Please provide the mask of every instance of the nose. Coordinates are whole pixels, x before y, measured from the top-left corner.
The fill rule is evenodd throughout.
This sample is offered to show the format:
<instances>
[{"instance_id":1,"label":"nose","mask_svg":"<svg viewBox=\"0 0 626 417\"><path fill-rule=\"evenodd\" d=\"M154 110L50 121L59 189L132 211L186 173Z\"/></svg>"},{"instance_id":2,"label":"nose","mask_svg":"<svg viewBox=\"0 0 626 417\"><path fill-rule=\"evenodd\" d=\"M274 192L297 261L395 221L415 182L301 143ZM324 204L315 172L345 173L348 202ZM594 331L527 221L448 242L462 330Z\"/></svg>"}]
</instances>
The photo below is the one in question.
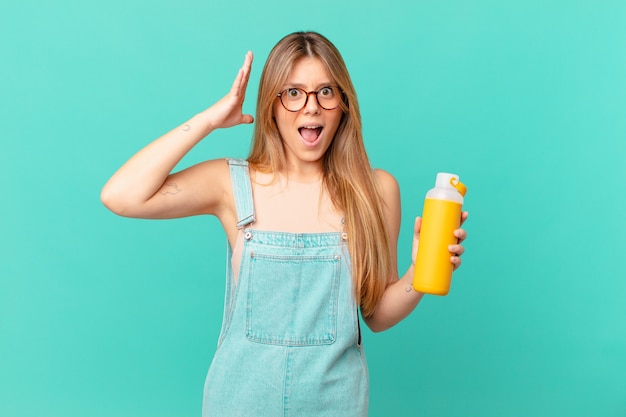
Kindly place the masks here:
<instances>
[{"instance_id":1,"label":"nose","mask_svg":"<svg viewBox=\"0 0 626 417\"><path fill-rule=\"evenodd\" d=\"M305 113L311 113L315 114L320 112L320 106L317 99L317 93L315 92L308 92L307 95L307 100L305 104L304 109Z\"/></svg>"}]
</instances>

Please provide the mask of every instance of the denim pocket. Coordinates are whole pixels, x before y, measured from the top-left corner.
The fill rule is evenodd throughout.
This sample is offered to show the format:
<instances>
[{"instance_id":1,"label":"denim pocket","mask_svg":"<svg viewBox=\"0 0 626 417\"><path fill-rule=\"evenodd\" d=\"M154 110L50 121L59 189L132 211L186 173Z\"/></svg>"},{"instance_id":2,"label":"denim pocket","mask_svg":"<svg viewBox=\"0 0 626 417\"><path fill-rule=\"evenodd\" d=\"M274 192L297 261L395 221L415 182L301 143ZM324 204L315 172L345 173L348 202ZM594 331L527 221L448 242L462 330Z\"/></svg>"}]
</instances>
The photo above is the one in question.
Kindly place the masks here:
<instances>
[{"instance_id":1,"label":"denim pocket","mask_svg":"<svg viewBox=\"0 0 626 417\"><path fill-rule=\"evenodd\" d=\"M338 293L340 274L340 255L268 255L253 253L251 257L247 299L246 324L246 335L249 340L260 343L288 346L306 346L332 344L336 338Z\"/></svg>"}]
</instances>

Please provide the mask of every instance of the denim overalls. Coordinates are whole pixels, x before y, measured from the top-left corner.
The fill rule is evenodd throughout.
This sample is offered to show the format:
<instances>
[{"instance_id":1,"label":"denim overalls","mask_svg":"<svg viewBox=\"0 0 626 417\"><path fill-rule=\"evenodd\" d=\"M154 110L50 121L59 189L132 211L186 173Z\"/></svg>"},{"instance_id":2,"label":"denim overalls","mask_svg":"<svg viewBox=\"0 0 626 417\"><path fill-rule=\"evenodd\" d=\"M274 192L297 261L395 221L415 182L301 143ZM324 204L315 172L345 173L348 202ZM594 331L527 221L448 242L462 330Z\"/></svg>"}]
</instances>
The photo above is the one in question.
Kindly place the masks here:
<instances>
[{"instance_id":1,"label":"denim overalls","mask_svg":"<svg viewBox=\"0 0 626 417\"><path fill-rule=\"evenodd\" d=\"M232 183L238 215L238 227L244 228L244 245L238 282L234 285L231 264L232 249L228 246L225 304L222 327L217 349L206 379L203 403L203 417L316 417L320 416L345 417L367 416L368 400L368 377L365 356L360 343L360 333L345 235L341 233L285 233L256 230L248 227L254 222L254 208L247 161L229 160Z\"/></svg>"}]
</instances>

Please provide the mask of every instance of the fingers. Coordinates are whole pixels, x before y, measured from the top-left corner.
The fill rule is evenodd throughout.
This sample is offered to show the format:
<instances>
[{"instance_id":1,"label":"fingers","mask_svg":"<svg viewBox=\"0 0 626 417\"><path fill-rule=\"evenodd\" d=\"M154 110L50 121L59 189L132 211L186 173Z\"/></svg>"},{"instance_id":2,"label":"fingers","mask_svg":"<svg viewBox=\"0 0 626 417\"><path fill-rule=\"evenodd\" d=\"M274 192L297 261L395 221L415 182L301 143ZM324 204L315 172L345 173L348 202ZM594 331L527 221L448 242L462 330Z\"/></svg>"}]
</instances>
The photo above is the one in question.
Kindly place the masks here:
<instances>
[{"instance_id":1,"label":"fingers","mask_svg":"<svg viewBox=\"0 0 626 417\"><path fill-rule=\"evenodd\" d=\"M243 114L245 115L242 115L241 123L244 124L250 124L254 122L254 118L252 115L248 114Z\"/></svg>"},{"instance_id":2,"label":"fingers","mask_svg":"<svg viewBox=\"0 0 626 417\"><path fill-rule=\"evenodd\" d=\"M243 64L239 70L230 90L230 92L222 101L226 107L228 114L225 118L229 120L224 126L231 126L239 124L250 124L254 122L254 117L249 114L243 114L242 109L251 69L253 59L253 55L251 51L248 51L245 56Z\"/></svg>"},{"instance_id":3,"label":"fingers","mask_svg":"<svg viewBox=\"0 0 626 417\"><path fill-rule=\"evenodd\" d=\"M454 235L458 240L458 244L449 245L448 249L453 256L450 257L450 261L453 265L453 270L457 270L461 266L462 262L461 257L465 250L461 244L467 237L467 233L464 229L460 228L454 231ZM460 223L461 225L467 220L468 216L468 212L464 211L461 215L461 219Z\"/></svg>"},{"instance_id":4,"label":"fingers","mask_svg":"<svg viewBox=\"0 0 626 417\"><path fill-rule=\"evenodd\" d=\"M462 261L461 256L464 252L464 248L463 246L459 244L454 244L456 245L449 245L448 249L450 253L454 255L450 257L450 261L453 265L453 270L454 270L458 269L461 265Z\"/></svg>"},{"instance_id":5,"label":"fingers","mask_svg":"<svg viewBox=\"0 0 626 417\"><path fill-rule=\"evenodd\" d=\"M459 257L463 254L465 249L464 248L462 245L458 244L453 244L455 245L449 245L448 247L448 251L454 255L454 256Z\"/></svg>"},{"instance_id":6,"label":"fingers","mask_svg":"<svg viewBox=\"0 0 626 417\"><path fill-rule=\"evenodd\" d=\"M247 73L251 72L248 70L250 70L253 59L253 55L252 51L248 51L245 56L244 59L244 61L242 67Z\"/></svg>"},{"instance_id":7,"label":"fingers","mask_svg":"<svg viewBox=\"0 0 626 417\"><path fill-rule=\"evenodd\" d=\"M454 236L458 239L458 243L460 243L466 239L467 237L467 233L464 229L460 228L454 231ZM460 225L464 225L462 224L467 220L468 216L468 212L464 210L461 214L461 215Z\"/></svg>"},{"instance_id":8,"label":"fingers","mask_svg":"<svg viewBox=\"0 0 626 417\"><path fill-rule=\"evenodd\" d=\"M244 59L244 62L242 67L243 73L243 82L240 88L240 94L245 95L251 71L252 63L253 59L253 55L252 51L248 51Z\"/></svg>"},{"instance_id":9,"label":"fingers","mask_svg":"<svg viewBox=\"0 0 626 417\"><path fill-rule=\"evenodd\" d=\"M244 62L241 68L240 68L231 88L231 94L233 95L242 101L245 95L250 74L253 57L252 51L249 51L244 58Z\"/></svg>"},{"instance_id":10,"label":"fingers","mask_svg":"<svg viewBox=\"0 0 626 417\"><path fill-rule=\"evenodd\" d=\"M453 270L457 270L461 265L462 261L460 257L454 256L450 258L450 260L453 265Z\"/></svg>"},{"instance_id":11,"label":"fingers","mask_svg":"<svg viewBox=\"0 0 626 417\"><path fill-rule=\"evenodd\" d=\"M421 228L421 224L422 220L421 217L417 216L415 220L414 227L414 235L411 254L412 264L415 264L416 256L418 248Z\"/></svg>"},{"instance_id":12,"label":"fingers","mask_svg":"<svg viewBox=\"0 0 626 417\"><path fill-rule=\"evenodd\" d=\"M458 243L460 243L464 241L467 237L467 232L463 229L458 229L454 231L454 236L458 239Z\"/></svg>"},{"instance_id":13,"label":"fingers","mask_svg":"<svg viewBox=\"0 0 626 417\"><path fill-rule=\"evenodd\" d=\"M414 235L419 236L421 230L421 226L422 220L420 216L417 216L414 223Z\"/></svg>"},{"instance_id":14,"label":"fingers","mask_svg":"<svg viewBox=\"0 0 626 417\"><path fill-rule=\"evenodd\" d=\"M239 97L241 89L241 87L244 77L244 72L243 68L240 68L234 81L231 87L230 94L235 97Z\"/></svg>"}]
</instances>

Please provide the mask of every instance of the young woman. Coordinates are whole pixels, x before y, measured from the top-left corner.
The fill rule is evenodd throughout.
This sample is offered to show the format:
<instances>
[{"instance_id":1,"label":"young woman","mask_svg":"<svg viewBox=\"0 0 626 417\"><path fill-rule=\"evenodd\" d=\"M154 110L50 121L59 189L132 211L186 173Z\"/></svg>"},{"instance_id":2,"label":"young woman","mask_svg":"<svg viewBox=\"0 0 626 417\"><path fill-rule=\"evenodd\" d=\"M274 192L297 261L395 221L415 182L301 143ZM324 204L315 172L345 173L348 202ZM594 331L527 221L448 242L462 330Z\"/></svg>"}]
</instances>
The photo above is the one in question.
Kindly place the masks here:
<instances>
[{"instance_id":1,"label":"young woman","mask_svg":"<svg viewBox=\"0 0 626 417\"><path fill-rule=\"evenodd\" d=\"M377 333L403 320L416 306L423 295L412 290L413 265L399 278L396 249L401 219L399 185L388 172L372 169L364 148L357 97L342 57L329 40L314 32L299 32L286 36L271 51L260 79L253 144L247 160L209 160L176 173L170 173L186 153L214 130L254 122L253 116L241 113L253 58L248 52L229 93L217 103L145 147L121 167L102 189L102 200L109 209L122 216L146 218L169 218L205 214L215 215L220 220L230 244L228 273L222 330L205 386L203 416L367 416L368 379L359 326L358 308L366 324ZM449 247L455 269L461 264L462 244ZM414 226L413 260L421 227L419 217ZM460 243L466 238L465 230L454 231Z\"/></svg>"}]
</instances>

